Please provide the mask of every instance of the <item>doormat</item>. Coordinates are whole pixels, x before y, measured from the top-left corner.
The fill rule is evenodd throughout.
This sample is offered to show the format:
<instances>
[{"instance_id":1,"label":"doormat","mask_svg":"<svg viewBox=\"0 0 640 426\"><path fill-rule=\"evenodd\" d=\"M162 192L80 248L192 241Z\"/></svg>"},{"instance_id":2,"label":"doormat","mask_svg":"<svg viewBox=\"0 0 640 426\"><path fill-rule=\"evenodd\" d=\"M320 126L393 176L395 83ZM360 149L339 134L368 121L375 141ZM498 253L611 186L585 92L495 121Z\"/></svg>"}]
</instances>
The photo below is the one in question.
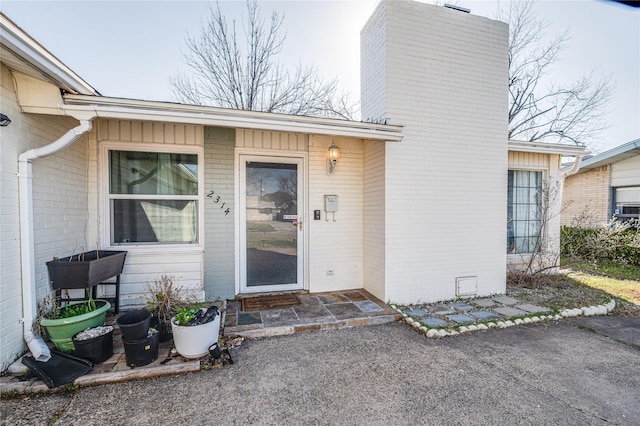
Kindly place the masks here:
<instances>
[{"instance_id":1,"label":"doormat","mask_svg":"<svg viewBox=\"0 0 640 426\"><path fill-rule=\"evenodd\" d=\"M264 310L288 308L289 307L301 305L301 302L299 298L296 294L284 294L280 295L274 295L251 297L242 298L242 311Z\"/></svg>"}]
</instances>

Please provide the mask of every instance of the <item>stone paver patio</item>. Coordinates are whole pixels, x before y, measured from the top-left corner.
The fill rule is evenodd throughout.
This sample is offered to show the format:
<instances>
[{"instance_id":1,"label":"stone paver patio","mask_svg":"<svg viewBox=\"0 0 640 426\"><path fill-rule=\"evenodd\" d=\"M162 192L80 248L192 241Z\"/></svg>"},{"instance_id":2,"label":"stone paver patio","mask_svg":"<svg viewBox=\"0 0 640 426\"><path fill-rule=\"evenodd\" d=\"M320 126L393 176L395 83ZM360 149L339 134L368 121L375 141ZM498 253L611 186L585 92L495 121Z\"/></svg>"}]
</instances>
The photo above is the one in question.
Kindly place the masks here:
<instances>
[{"instance_id":1,"label":"stone paver patio","mask_svg":"<svg viewBox=\"0 0 640 426\"><path fill-rule=\"evenodd\" d=\"M473 300L466 302L461 302L426 304L400 308L404 313L432 328L451 327L489 321L525 316L538 313L545 313L552 312L548 308L520 302L516 299L501 295Z\"/></svg>"},{"instance_id":2,"label":"stone paver patio","mask_svg":"<svg viewBox=\"0 0 640 426\"><path fill-rule=\"evenodd\" d=\"M227 302L224 329L224 334L236 334L244 337L255 338L299 333L304 332L326 330L357 326L380 324L397 320L400 316L397 311L391 308L364 290L350 290L328 293L299 294L301 305L287 308L258 311L242 311L240 299Z\"/></svg>"}]
</instances>

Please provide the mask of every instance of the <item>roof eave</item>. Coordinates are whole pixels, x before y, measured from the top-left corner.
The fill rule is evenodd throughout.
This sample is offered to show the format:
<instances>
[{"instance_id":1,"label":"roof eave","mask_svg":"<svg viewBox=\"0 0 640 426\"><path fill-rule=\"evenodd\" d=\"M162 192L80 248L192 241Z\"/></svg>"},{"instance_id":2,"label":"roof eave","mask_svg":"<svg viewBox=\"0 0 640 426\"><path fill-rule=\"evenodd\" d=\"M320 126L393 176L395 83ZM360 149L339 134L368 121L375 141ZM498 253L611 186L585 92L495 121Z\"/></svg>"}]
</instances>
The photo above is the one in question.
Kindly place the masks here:
<instances>
[{"instance_id":1,"label":"roof eave","mask_svg":"<svg viewBox=\"0 0 640 426\"><path fill-rule=\"evenodd\" d=\"M72 115L90 111L96 113L98 117L105 118L150 121L157 121L227 127L329 135L398 142L403 139L403 127L335 119L289 115L219 108L164 102L76 95L64 95L64 108L68 114Z\"/></svg>"},{"instance_id":2,"label":"roof eave","mask_svg":"<svg viewBox=\"0 0 640 426\"><path fill-rule=\"evenodd\" d=\"M640 155L640 139L637 139L609 150L585 160L583 160L581 169L590 169L599 167L619 161L620 161L635 155L633 152L638 149L638 155Z\"/></svg>"},{"instance_id":3,"label":"roof eave","mask_svg":"<svg viewBox=\"0 0 640 426\"><path fill-rule=\"evenodd\" d=\"M516 152L545 153L543 154L554 154L566 156L581 156L588 155L589 153L584 146L574 145L555 144L539 142L520 141L510 140L508 142L508 150Z\"/></svg>"}]
</instances>

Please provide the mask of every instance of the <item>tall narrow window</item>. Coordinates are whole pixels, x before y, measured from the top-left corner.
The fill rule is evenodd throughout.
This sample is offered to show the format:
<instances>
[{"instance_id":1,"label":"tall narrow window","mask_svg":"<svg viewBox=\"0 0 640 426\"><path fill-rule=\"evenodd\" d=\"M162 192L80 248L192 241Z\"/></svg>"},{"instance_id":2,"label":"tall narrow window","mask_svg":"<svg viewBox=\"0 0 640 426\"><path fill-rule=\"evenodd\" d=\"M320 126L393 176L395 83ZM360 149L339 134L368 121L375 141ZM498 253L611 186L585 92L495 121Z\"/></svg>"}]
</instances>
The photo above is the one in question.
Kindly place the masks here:
<instances>
[{"instance_id":1,"label":"tall narrow window","mask_svg":"<svg viewBox=\"0 0 640 426\"><path fill-rule=\"evenodd\" d=\"M541 227L542 217L541 219L542 171L532 171L508 170L508 206L507 239L507 250L509 254L532 253L537 243Z\"/></svg>"},{"instance_id":2,"label":"tall narrow window","mask_svg":"<svg viewBox=\"0 0 640 426\"><path fill-rule=\"evenodd\" d=\"M111 222L111 244L196 243L198 236L198 154L126 151L109 150L109 203Z\"/></svg>"}]
</instances>

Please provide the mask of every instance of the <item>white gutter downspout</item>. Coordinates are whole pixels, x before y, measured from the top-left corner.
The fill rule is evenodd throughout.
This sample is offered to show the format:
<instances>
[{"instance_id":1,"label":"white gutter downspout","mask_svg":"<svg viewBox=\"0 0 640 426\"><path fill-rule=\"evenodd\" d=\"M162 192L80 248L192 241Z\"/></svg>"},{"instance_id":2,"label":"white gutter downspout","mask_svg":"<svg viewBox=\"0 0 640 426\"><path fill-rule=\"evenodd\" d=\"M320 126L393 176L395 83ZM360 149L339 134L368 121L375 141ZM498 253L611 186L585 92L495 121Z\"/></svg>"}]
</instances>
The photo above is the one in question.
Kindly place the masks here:
<instances>
[{"instance_id":1,"label":"white gutter downspout","mask_svg":"<svg viewBox=\"0 0 640 426\"><path fill-rule=\"evenodd\" d=\"M88 120L80 120L80 125L70 130L53 143L39 148L31 149L19 155L18 159L19 201L21 248L22 285L24 340L35 359L39 361L48 361L51 357L49 349L41 337L33 334L33 326L36 310L36 305L34 251L34 242L32 180L32 160L48 156L58 152L69 146L84 134L92 129L93 117Z\"/></svg>"},{"instance_id":2,"label":"white gutter downspout","mask_svg":"<svg viewBox=\"0 0 640 426\"><path fill-rule=\"evenodd\" d=\"M572 166L569 170L560 173L562 184L566 178L567 177L576 173L580 170L582 159L584 155L584 154L580 155L577 155Z\"/></svg>"}]
</instances>

